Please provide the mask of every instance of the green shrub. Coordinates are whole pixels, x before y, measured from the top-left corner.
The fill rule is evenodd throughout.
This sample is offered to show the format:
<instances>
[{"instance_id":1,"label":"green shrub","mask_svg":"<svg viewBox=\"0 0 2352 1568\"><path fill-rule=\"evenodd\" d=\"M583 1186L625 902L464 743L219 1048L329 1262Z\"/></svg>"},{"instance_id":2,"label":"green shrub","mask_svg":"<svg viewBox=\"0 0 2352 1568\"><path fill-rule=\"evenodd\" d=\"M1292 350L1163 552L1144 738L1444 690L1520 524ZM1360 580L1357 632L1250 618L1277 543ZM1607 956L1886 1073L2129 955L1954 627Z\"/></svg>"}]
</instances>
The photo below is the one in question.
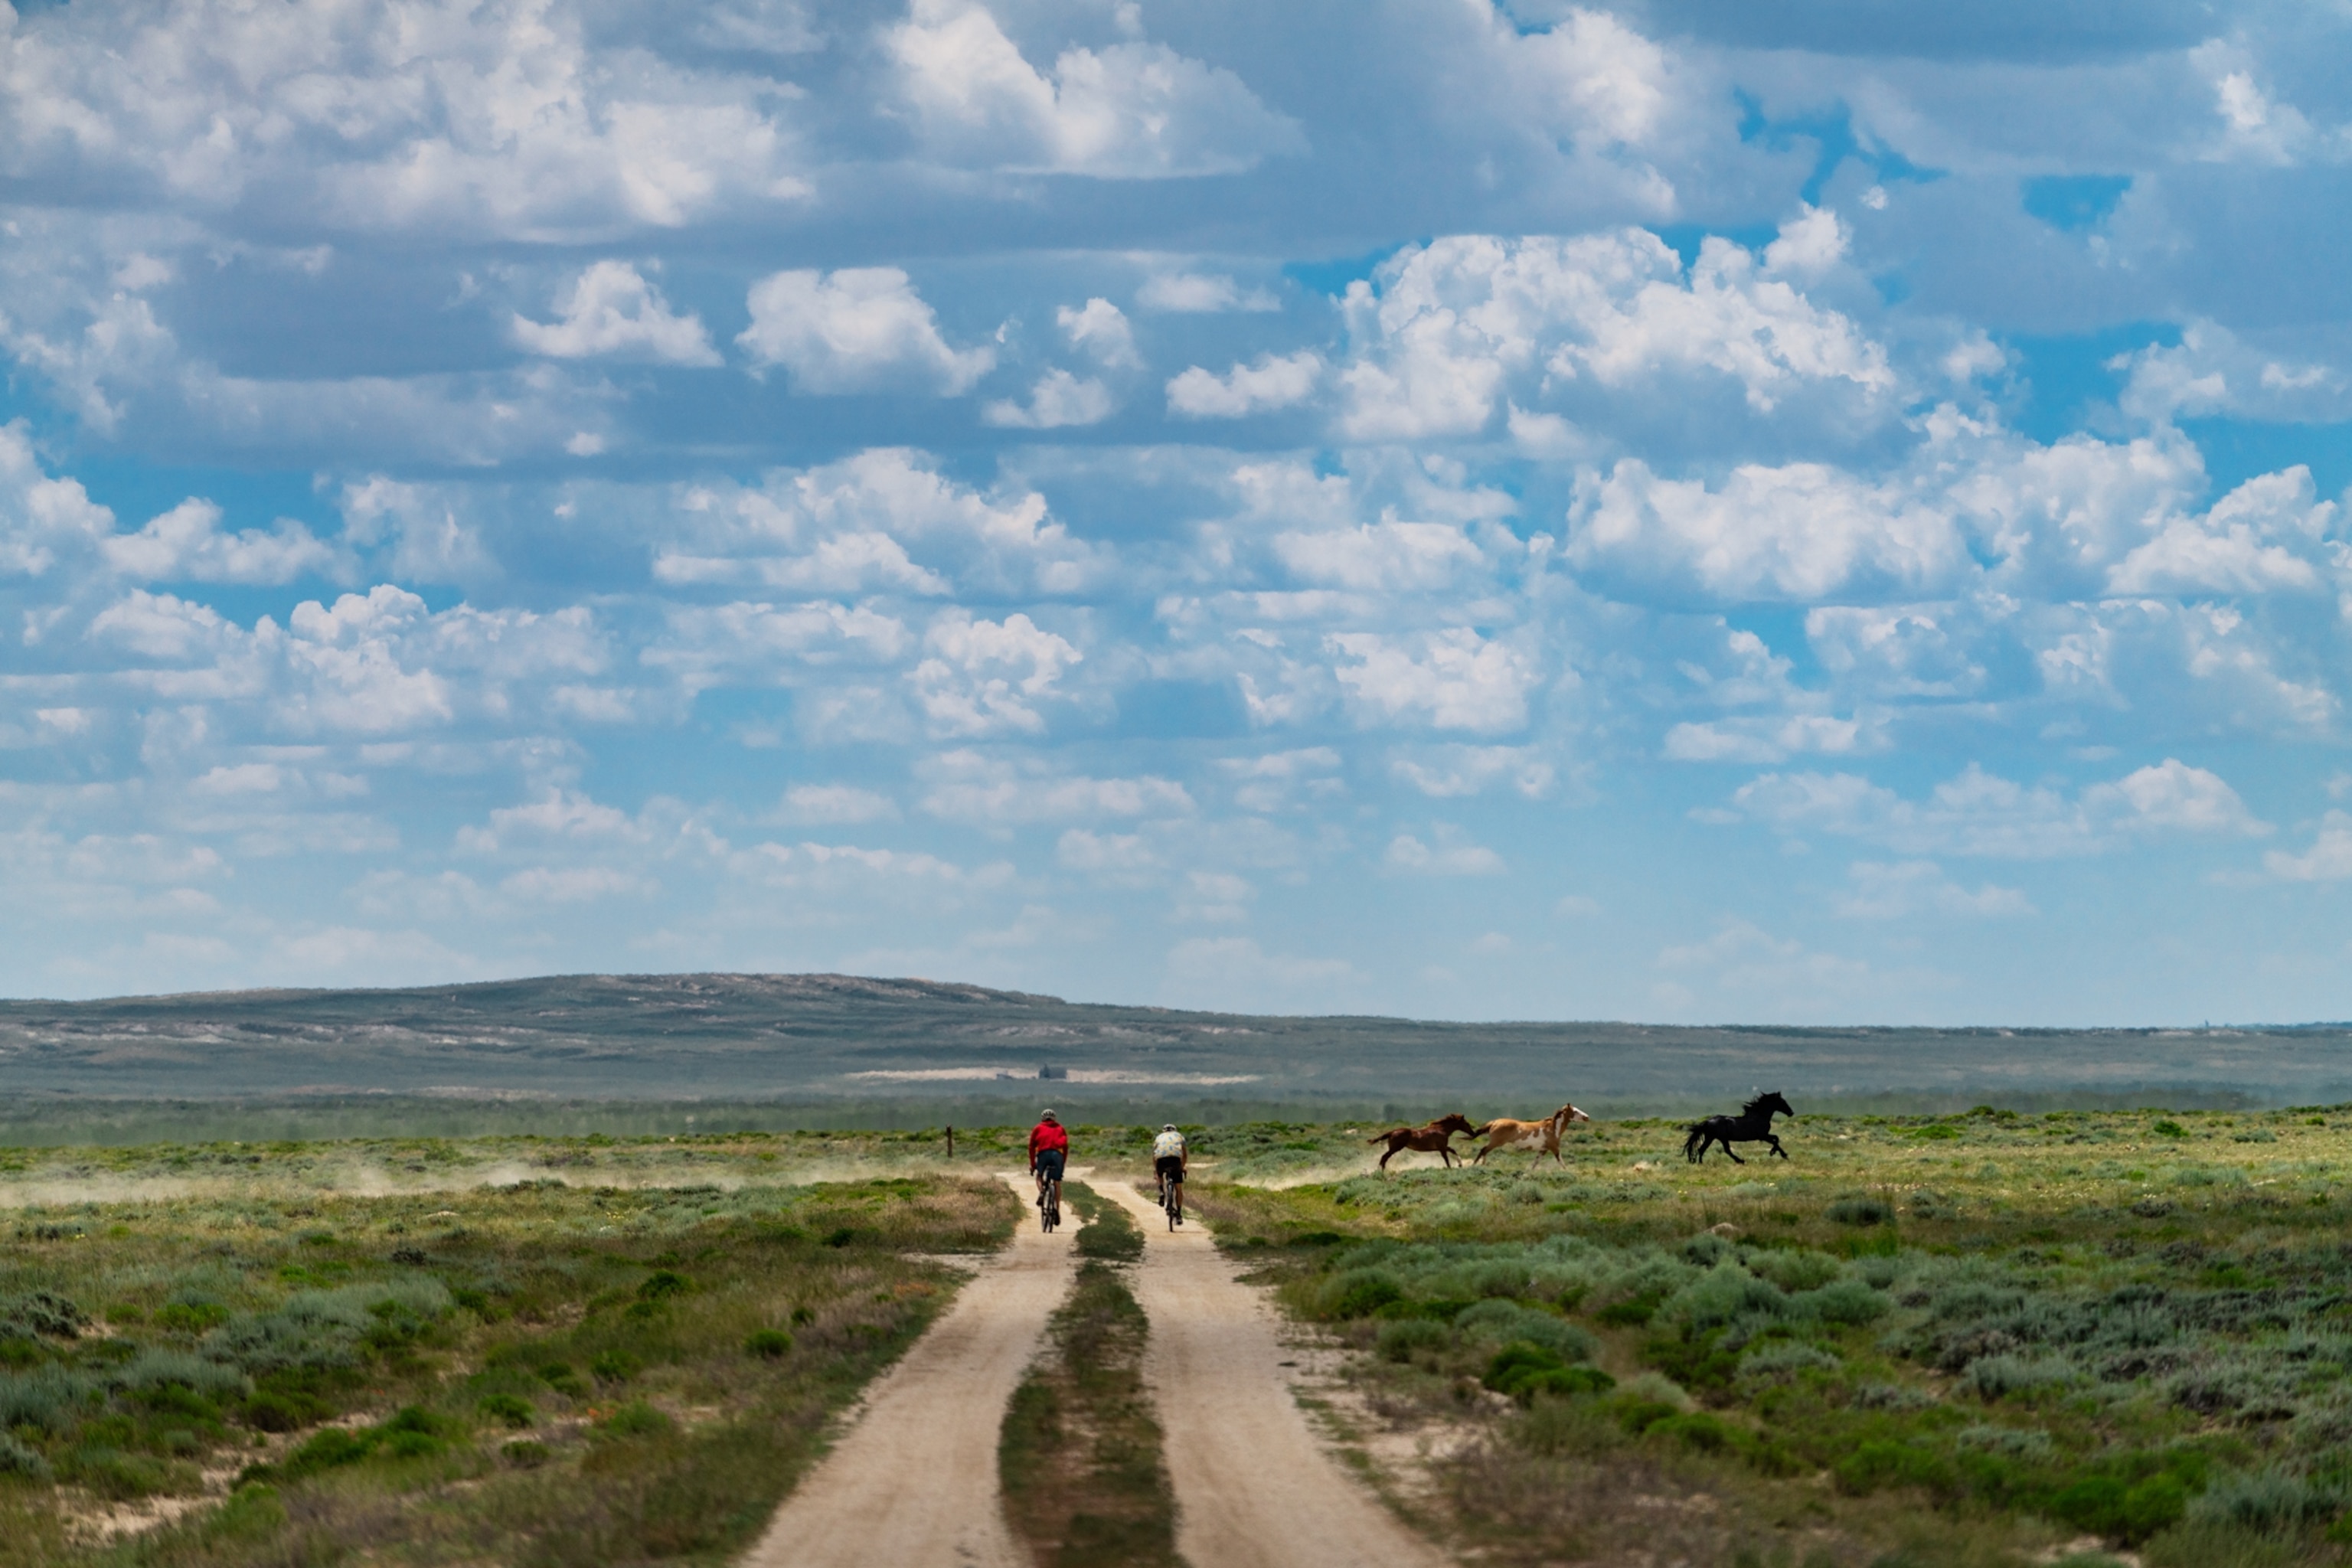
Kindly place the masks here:
<instances>
[{"instance_id":1,"label":"green shrub","mask_svg":"<svg viewBox=\"0 0 2352 1568\"><path fill-rule=\"evenodd\" d=\"M1396 1280L1386 1272L1374 1269L1354 1269L1334 1276L1326 1285L1323 1291L1324 1315L1332 1319L1369 1318L1381 1308L1403 1300L1405 1294Z\"/></svg>"},{"instance_id":2,"label":"green shrub","mask_svg":"<svg viewBox=\"0 0 2352 1568\"><path fill-rule=\"evenodd\" d=\"M0 1337L11 1332L73 1341L92 1322L88 1313L71 1300L47 1289L37 1289L0 1299Z\"/></svg>"},{"instance_id":3,"label":"green shrub","mask_svg":"<svg viewBox=\"0 0 2352 1568\"><path fill-rule=\"evenodd\" d=\"M2229 1524L2259 1531L2279 1531L2333 1517L2344 1506L2340 1490L2273 1466L2257 1470L2234 1472L2217 1477L2185 1511L2199 1522Z\"/></svg>"},{"instance_id":4,"label":"green shrub","mask_svg":"<svg viewBox=\"0 0 2352 1568\"><path fill-rule=\"evenodd\" d=\"M748 1354L767 1359L780 1359L790 1353L793 1346L793 1337L788 1333L775 1329L762 1329L754 1331L747 1338L745 1348Z\"/></svg>"},{"instance_id":5,"label":"green shrub","mask_svg":"<svg viewBox=\"0 0 2352 1568\"><path fill-rule=\"evenodd\" d=\"M257 1431L271 1433L290 1433L305 1424L305 1412L292 1402L276 1394L262 1392L254 1394L245 1402L242 1412L245 1424Z\"/></svg>"},{"instance_id":6,"label":"green shrub","mask_svg":"<svg viewBox=\"0 0 2352 1568\"><path fill-rule=\"evenodd\" d=\"M298 1479L363 1460L373 1452L377 1439L373 1432L331 1428L319 1433L295 1448L278 1468L288 1479Z\"/></svg>"},{"instance_id":7,"label":"green shrub","mask_svg":"<svg viewBox=\"0 0 2352 1568\"><path fill-rule=\"evenodd\" d=\"M567 1397L576 1399L585 1397L587 1391L570 1363L550 1361L538 1368L538 1376L552 1389Z\"/></svg>"},{"instance_id":8,"label":"green shrub","mask_svg":"<svg viewBox=\"0 0 2352 1568\"><path fill-rule=\"evenodd\" d=\"M0 1375L0 1431L26 1425L52 1433L62 1433L88 1406L98 1385L92 1378L52 1363L37 1366L23 1373Z\"/></svg>"},{"instance_id":9,"label":"green shrub","mask_svg":"<svg viewBox=\"0 0 2352 1568\"><path fill-rule=\"evenodd\" d=\"M622 1350L608 1350L596 1355L590 1363L590 1371L600 1381L611 1383L625 1382L642 1369L642 1363L636 1356Z\"/></svg>"},{"instance_id":10,"label":"green shrub","mask_svg":"<svg viewBox=\"0 0 2352 1568\"><path fill-rule=\"evenodd\" d=\"M499 1394L484 1397L477 1407L483 1415L514 1428L528 1427L535 1424L535 1409L529 1401L511 1394Z\"/></svg>"},{"instance_id":11,"label":"green shrub","mask_svg":"<svg viewBox=\"0 0 2352 1568\"><path fill-rule=\"evenodd\" d=\"M675 1429L675 1423L667 1414L642 1401L633 1401L619 1407L596 1426L594 1430L601 1435L617 1437L644 1436L664 1435Z\"/></svg>"},{"instance_id":12,"label":"green shrub","mask_svg":"<svg viewBox=\"0 0 2352 1568\"><path fill-rule=\"evenodd\" d=\"M1377 1352L1383 1360L1399 1363L1410 1361L1415 1352L1446 1343L1450 1337L1444 1324L1425 1318L1408 1318L1381 1323L1376 1340Z\"/></svg>"},{"instance_id":13,"label":"green shrub","mask_svg":"<svg viewBox=\"0 0 2352 1568\"><path fill-rule=\"evenodd\" d=\"M20 1476L38 1479L47 1479L50 1471L47 1461L37 1452L6 1431L0 1429L0 1476Z\"/></svg>"},{"instance_id":14,"label":"green shrub","mask_svg":"<svg viewBox=\"0 0 2352 1568\"><path fill-rule=\"evenodd\" d=\"M542 1443L528 1439L509 1441L501 1447L500 1454L508 1463L519 1468L535 1468L544 1465L552 1458L551 1451Z\"/></svg>"},{"instance_id":15,"label":"green shrub","mask_svg":"<svg viewBox=\"0 0 2352 1568\"><path fill-rule=\"evenodd\" d=\"M1650 1424L1643 1434L1647 1437L1671 1440L1681 1447L1700 1452L1720 1452L1736 1445L1734 1430L1716 1415L1704 1412L1694 1412L1666 1417Z\"/></svg>"},{"instance_id":16,"label":"green shrub","mask_svg":"<svg viewBox=\"0 0 2352 1568\"><path fill-rule=\"evenodd\" d=\"M688 1294L692 1288L690 1281L685 1277L672 1270L663 1269L656 1272L639 1285L635 1293L640 1301L657 1301Z\"/></svg>"},{"instance_id":17,"label":"green shrub","mask_svg":"<svg viewBox=\"0 0 2352 1568\"><path fill-rule=\"evenodd\" d=\"M1553 1314L1510 1300L1491 1300L1470 1306L1454 1318L1454 1329L1466 1338L1493 1345L1518 1341L1529 1342L1549 1350L1564 1362L1589 1361L1595 1347L1591 1336L1580 1327Z\"/></svg>"},{"instance_id":18,"label":"green shrub","mask_svg":"<svg viewBox=\"0 0 2352 1568\"><path fill-rule=\"evenodd\" d=\"M1853 1496L1897 1487L1916 1486L1942 1495L1955 1490L1955 1475L1948 1459L1921 1445L1873 1439L1858 1444L1851 1454L1832 1467L1832 1472L1838 1489Z\"/></svg>"},{"instance_id":19,"label":"green shrub","mask_svg":"<svg viewBox=\"0 0 2352 1568\"><path fill-rule=\"evenodd\" d=\"M1826 1216L1833 1222L1849 1226L1866 1226L1893 1223L1895 1216L1893 1206L1884 1199L1873 1196L1853 1195L1838 1199L1827 1206Z\"/></svg>"},{"instance_id":20,"label":"green shrub","mask_svg":"<svg viewBox=\"0 0 2352 1568\"><path fill-rule=\"evenodd\" d=\"M2178 1121L2164 1118L2153 1123L2149 1131L2153 1135L2169 1138L2182 1138L2187 1136L2187 1129Z\"/></svg>"}]
</instances>

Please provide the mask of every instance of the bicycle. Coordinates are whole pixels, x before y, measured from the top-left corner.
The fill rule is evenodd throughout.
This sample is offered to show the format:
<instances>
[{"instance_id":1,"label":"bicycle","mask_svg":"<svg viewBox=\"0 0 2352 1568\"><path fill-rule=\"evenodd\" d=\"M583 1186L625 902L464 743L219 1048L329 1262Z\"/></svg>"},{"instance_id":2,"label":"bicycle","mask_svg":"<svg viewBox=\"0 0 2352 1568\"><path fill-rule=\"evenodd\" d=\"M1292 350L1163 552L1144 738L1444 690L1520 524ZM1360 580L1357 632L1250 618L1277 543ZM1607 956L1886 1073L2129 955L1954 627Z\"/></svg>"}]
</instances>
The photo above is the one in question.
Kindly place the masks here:
<instances>
[{"instance_id":1,"label":"bicycle","mask_svg":"<svg viewBox=\"0 0 2352 1568\"><path fill-rule=\"evenodd\" d=\"M1049 1233L1057 1229L1060 1219L1060 1200L1061 1184L1059 1179L1050 1179L1041 1184L1041 1218L1043 1229Z\"/></svg>"},{"instance_id":2,"label":"bicycle","mask_svg":"<svg viewBox=\"0 0 2352 1568\"><path fill-rule=\"evenodd\" d=\"M1162 1179L1161 1187L1161 1205L1168 1217L1168 1229L1172 1232L1182 1224L1182 1181L1181 1177L1174 1180Z\"/></svg>"}]
</instances>

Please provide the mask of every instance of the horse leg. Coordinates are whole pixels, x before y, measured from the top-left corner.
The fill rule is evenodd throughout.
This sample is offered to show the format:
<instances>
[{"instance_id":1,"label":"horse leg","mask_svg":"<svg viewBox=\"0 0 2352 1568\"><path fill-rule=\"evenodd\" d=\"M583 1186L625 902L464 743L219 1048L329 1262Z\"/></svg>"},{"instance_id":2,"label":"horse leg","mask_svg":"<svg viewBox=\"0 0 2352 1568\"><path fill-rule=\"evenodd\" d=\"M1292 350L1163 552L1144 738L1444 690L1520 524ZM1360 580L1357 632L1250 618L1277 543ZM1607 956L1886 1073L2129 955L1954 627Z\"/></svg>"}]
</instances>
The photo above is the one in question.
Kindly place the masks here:
<instances>
[{"instance_id":1,"label":"horse leg","mask_svg":"<svg viewBox=\"0 0 2352 1568\"><path fill-rule=\"evenodd\" d=\"M1747 1163L1738 1156L1732 1146L1730 1140L1727 1139L1722 1140L1722 1147L1725 1153L1733 1163L1739 1164Z\"/></svg>"},{"instance_id":2,"label":"horse leg","mask_svg":"<svg viewBox=\"0 0 2352 1568\"><path fill-rule=\"evenodd\" d=\"M1389 1161L1398 1150L1398 1146L1391 1143L1381 1158L1379 1164L1380 1171L1385 1173Z\"/></svg>"},{"instance_id":3,"label":"horse leg","mask_svg":"<svg viewBox=\"0 0 2352 1568\"><path fill-rule=\"evenodd\" d=\"M1768 1133L1765 1141L1769 1143L1774 1153L1785 1160L1789 1158L1779 1139L1775 1136Z\"/></svg>"},{"instance_id":4,"label":"horse leg","mask_svg":"<svg viewBox=\"0 0 2352 1568\"><path fill-rule=\"evenodd\" d=\"M1439 1151L1445 1169L1454 1169L1454 1157L1448 1144L1440 1144Z\"/></svg>"}]
</instances>

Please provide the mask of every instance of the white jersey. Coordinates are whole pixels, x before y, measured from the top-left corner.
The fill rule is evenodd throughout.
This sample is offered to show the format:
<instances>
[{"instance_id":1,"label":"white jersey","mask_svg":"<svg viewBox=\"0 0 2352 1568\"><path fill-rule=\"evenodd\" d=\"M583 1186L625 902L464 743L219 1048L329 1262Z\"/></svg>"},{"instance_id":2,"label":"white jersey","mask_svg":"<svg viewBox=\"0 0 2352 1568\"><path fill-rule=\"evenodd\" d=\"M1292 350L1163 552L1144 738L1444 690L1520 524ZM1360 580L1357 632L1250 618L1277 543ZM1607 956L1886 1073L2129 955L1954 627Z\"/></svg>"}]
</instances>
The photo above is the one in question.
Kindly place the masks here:
<instances>
[{"instance_id":1,"label":"white jersey","mask_svg":"<svg viewBox=\"0 0 2352 1568\"><path fill-rule=\"evenodd\" d=\"M1163 1131L1156 1137L1153 1147L1155 1160L1162 1158L1182 1158L1186 1151L1185 1142L1181 1132Z\"/></svg>"}]
</instances>

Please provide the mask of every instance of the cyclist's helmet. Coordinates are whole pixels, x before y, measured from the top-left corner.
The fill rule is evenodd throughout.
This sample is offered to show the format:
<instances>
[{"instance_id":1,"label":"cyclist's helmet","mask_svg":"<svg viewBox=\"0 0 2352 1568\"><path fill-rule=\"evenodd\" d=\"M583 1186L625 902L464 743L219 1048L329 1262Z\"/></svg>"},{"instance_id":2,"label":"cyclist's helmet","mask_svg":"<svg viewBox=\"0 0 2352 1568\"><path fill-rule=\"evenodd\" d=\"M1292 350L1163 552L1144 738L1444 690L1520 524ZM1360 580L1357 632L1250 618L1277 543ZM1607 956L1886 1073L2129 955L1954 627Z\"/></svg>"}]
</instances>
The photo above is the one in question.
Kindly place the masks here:
<instances>
[{"instance_id":1,"label":"cyclist's helmet","mask_svg":"<svg viewBox=\"0 0 2352 1568\"><path fill-rule=\"evenodd\" d=\"M1055 1122L1057 1119L1054 1110L1048 1109L1042 1111L1041 1116L1042 1121L1047 1122Z\"/></svg>"},{"instance_id":2,"label":"cyclist's helmet","mask_svg":"<svg viewBox=\"0 0 2352 1568\"><path fill-rule=\"evenodd\" d=\"M1163 1131L1174 1132L1178 1131L1176 1124L1163 1124Z\"/></svg>"}]
</instances>

